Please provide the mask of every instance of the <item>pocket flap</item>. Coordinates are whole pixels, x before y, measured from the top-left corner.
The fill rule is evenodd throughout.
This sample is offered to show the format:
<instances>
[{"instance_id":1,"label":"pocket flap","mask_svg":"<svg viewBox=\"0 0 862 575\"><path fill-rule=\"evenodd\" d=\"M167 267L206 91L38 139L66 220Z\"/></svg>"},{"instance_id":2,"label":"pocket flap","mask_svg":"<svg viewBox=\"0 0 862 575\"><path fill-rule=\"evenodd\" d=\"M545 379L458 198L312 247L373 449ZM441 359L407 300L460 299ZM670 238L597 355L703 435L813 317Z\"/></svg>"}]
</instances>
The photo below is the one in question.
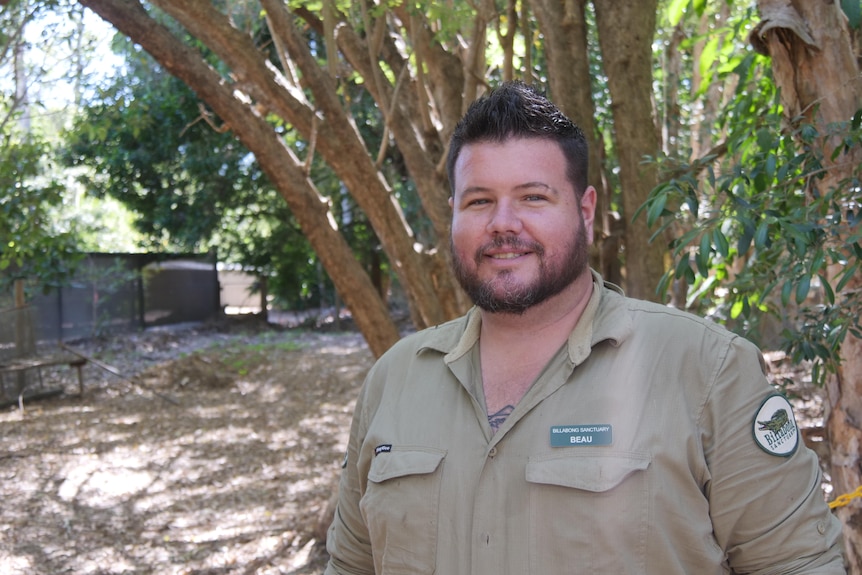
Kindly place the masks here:
<instances>
[{"instance_id":1,"label":"pocket flap","mask_svg":"<svg viewBox=\"0 0 862 575\"><path fill-rule=\"evenodd\" d=\"M606 455L569 455L552 459L536 460L529 462L526 469L527 482L561 486L595 492L605 492L620 484L624 479L633 473L647 469L650 463L650 455L638 453L610 453Z\"/></svg>"},{"instance_id":2,"label":"pocket flap","mask_svg":"<svg viewBox=\"0 0 862 575\"><path fill-rule=\"evenodd\" d=\"M445 451L428 448L422 449L397 449L375 456L371 464L368 475L370 481L377 483L404 476L429 474L435 471L445 456Z\"/></svg>"}]
</instances>

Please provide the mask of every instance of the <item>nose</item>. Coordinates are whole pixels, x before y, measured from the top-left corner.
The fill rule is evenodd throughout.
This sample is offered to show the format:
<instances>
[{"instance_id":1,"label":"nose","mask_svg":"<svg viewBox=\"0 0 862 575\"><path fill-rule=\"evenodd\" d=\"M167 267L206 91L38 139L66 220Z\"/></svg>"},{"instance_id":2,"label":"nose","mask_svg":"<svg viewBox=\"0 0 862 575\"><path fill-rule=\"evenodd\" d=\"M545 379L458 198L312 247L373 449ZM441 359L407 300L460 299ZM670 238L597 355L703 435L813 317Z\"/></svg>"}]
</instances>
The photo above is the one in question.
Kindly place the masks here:
<instances>
[{"instance_id":1,"label":"nose","mask_svg":"<svg viewBox=\"0 0 862 575\"><path fill-rule=\"evenodd\" d=\"M523 228L523 223L517 209L511 202L505 201L498 201L492 210L490 219L486 227L487 231L492 234L519 234Z\"/></svg>"}]
</instances>

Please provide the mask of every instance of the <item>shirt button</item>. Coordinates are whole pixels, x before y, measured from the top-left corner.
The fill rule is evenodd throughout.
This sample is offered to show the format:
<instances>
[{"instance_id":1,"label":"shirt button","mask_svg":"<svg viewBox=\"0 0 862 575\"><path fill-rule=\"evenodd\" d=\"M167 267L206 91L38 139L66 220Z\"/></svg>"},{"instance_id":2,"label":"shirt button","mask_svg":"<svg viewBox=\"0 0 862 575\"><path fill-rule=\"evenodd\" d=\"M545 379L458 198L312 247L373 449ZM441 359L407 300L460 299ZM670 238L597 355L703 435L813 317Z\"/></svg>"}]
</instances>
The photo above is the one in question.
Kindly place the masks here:
<instances>
[{"instance_id":1,"label":"shirt button","mask_svg":"<svg viewBox=\"0 0 862 575\"><path fill-rule=\"evenodd\" d=\"M817 529L818 533L822 535L826 532L826 526L825 522L821 521L817 523Z\"/></svg>"},{"instance_id":2,"label":"shirt button","mask_svg":"<svg viewBox=\"0 0 862 575\"><path fill-rule=\"evenodd\" d=\"M489 451L488 455L490 458L494 458L495 457L497 453L497 449L496 447L492 447Z\"/></svg>"}]
</instances>

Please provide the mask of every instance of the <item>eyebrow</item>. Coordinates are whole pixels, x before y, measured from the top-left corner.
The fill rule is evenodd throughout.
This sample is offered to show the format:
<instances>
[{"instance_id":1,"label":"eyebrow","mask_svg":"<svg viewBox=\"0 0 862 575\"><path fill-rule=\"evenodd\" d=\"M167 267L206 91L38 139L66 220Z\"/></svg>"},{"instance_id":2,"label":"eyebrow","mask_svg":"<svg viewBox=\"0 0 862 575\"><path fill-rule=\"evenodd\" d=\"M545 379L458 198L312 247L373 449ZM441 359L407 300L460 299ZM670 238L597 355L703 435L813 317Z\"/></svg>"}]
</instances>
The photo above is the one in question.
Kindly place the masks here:
<instances>
[{"instance_id":1,"label":"eyebrow","mask_svg":"<svg viewBox=\"0 0 862 575\"><path fill-rule=\"evenodd\" d=\"M540 188L556 196L560 195L559 191L553 187L540 181L531 181L515 186L513 189L517 191L521 191L536 188ZM491 190L490 188L479 186L471 186L461 191L462 196L464 196L475 193L485 193Z\"/></svg>"},{"instance_id":2,"label":"eyebrow","mask_svg":"<svg viewBox=\"0 0 862 575\"><path fill-rule=\"evenodd\" d=\"M540 188L545 190L557 196L559 195L559 191L553 187L547 184L537 181L532 182L527 182L514 187L515 190L522 190L534 188Z\"/></svg>"}]
</instances>

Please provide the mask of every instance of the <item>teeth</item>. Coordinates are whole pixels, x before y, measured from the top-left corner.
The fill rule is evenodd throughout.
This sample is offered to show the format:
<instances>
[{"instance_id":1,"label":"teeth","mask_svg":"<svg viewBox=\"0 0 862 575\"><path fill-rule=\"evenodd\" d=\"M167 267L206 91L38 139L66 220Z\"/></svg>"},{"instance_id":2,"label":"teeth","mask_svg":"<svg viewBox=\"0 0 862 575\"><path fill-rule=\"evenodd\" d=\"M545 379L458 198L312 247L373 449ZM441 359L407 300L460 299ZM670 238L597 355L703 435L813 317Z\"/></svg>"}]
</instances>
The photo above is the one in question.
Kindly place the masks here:
<instances>
[{"instance_id":1,"label":"teeth","mask_svg":"<svg viewBox=\"0 0 862 575\"><path fill-rule=\"evenodd\" d=\"M524 254L518 253L507 253L503 254L496 254L491 257L494 259L513 259L519 257Z\"/></svg>"}]
</instances>

